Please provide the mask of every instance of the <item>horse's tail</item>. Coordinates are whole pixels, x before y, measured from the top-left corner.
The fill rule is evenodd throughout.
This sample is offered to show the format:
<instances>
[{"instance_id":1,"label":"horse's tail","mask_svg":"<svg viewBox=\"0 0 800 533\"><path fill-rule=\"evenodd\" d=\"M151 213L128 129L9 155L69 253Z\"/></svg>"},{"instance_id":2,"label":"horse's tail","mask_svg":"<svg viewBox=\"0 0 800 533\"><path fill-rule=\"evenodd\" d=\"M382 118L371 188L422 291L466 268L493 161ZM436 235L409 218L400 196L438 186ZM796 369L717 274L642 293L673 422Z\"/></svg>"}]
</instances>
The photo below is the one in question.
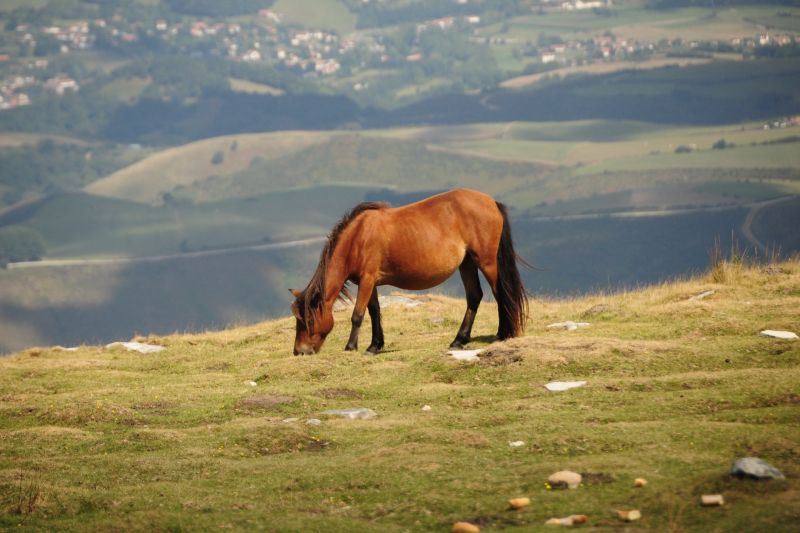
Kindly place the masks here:
<instances>
[{"instance_id":1,"label":"horse's tail","mask_svg":"<svg viewBox=\"0 0 800 533\"><path fill-rule=\"evenodd\" d=\"M525 261L518 257L514 249L506 206L500 202L496 202L503 218L503 227L497 254L498 272L495 297L498 305L499 320L498 337L502 339L518 336L523 333L528 313L528 305L527 294L523 285L517 266L517 260L527 265Z\"/></svg>"}]
</instances>

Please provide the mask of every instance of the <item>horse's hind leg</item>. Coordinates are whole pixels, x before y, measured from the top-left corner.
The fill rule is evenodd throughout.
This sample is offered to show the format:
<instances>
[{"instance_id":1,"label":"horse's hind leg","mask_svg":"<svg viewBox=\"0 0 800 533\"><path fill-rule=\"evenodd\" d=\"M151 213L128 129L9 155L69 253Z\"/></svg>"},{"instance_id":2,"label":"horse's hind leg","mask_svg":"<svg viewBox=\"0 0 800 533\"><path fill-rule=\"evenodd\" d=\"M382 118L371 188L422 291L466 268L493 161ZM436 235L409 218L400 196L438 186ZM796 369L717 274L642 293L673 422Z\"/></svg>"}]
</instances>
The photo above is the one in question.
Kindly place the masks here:
<instances>
[{"instance_id":1,"label":"horse's hind leg","mask_svg":"<svg viewBox=\"0 0 800 533\"><path fill-rule=\"evenodd\" d=\"M384 338L383 334L377 288L374 288L371 297L367 306L371 322L372 333L372 337L370 345L367 349L367 352L371 354L375 354L383 348L384 344Z\"/></svg>"},{"instance_id":2,"label":"horse's hind leg","mask_svg":"<svg viewBox=\"0 0 800 533\"><path fill-rule=\"evenodd\" d=\"M480 284L477 267L471 256L467 254L459 267L459 271L465 288L467 304L467 309L463 320L456 337L449 347L453 348L462 348L471 340L471 332L474 320L481 300L483 295Z\"/></svg>"}]
</instances>

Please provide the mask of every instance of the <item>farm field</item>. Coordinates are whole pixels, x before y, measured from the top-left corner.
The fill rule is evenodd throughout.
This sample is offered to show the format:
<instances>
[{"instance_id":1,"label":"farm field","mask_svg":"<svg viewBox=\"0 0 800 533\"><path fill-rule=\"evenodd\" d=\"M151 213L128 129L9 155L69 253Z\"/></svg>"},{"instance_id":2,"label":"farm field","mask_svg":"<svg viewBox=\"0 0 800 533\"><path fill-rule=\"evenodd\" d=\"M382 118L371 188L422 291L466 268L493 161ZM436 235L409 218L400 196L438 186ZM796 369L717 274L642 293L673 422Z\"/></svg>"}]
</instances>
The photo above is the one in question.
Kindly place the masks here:
<instances>
[{"instance_id":1,"label":"farm field","mask_svg":"<svg viewBox=\"0 0 800 533\"><path fill-rule=\"evenodd\" d=\"M312 29L333 29L340 35L345 35L355 31L356 16L350 12L344 4L337 0L277 0L271 9L275 12L283 15L285 22L296 24Z\"/></svg>"},{"instance_id":2,"label":"farm field","mask_svg":"<svg viewBox=\"0 0 800 533\"><path fill-rule=\"evenodd\" d=\"M595 75L630 70L641 70L661 68L669 66L675 66L682 67L688 65L695 65L707 63L712 60L703 58L654 58L643 61L620 61L612 63L603 63L564 67L536 74L525 75L507 79L501 83L500 87L511 89L516 89L529 86L546 79L550 80L557 76L561 78L572 75L583 74Z\"/></svg>"},{"instance_id":3,"label":"farm field","mask_svg":"<svg viewBox=\"0 0 800 533\"><path fill-rule=\"evenodd\" d=\"M611 16L599 16L590 10L569 12L555 11L540 15L529 15L513 18L506 23L507 31L500 24L482 28L480 33L511 39L536 41L542 34L557 35L564 39L583 38L594 33L601 33L607 30L622 38L655 40L680 38L686 40L700 39L711 40L724 40L759 33L767 25L779 31L797 31L799 26L800 7L773 5L720 7L713 12L704 8L683 8L663 10L646 9L637 5L617 5Z\"/></svg>"},{"instance_id":4,"label":"farm field","mask_svg":"<svg viewBox=\"0 0 800 533\"><path fill-rule=\"evenodd\" d=\"M37 347L0 360L0 495L0 527L19 531L107 529L267 529L273 531L447 531L461 519L481 525L482 531L550 531L546 519L585 513L590 529L620 529L616 510L640 509L639 531L794 531L799 516L797 390L800 343L758 336L760 329L796 329L800 321L800 263L787 261L766 270L729 264L716 273L613 295L600 293L577 298L534 300L525 338L488 346L497 324L494 306L487 302L479 309L473 346L487 349L478 363L461 363L444 354L463 313L463 302L433 295L414 308L389 307L383 311L388 348L376 357L340 351L348 332L346 310L336 314L338 324L320 355L292 357L293 319L281 319L245 327L194 335L143 336L137 339L167 348L158 354L142 354L85 345L73 351ZM781 470L787 479L761 482L725 476L734 460L758 455ZM565 469L583 473L583 483L575 490L547 490L547 476ZM378 417L368 420L344 420L322 414L330 408L371 407ZM557 394L542 387L553 380L587 380L586 386ZM575 332L544 329L548 323L581 318L592 324ZM702 494L723 494L723 508L701 508ZM508 510L509 498L530 497L531 505L517 512ZM647 486L634 489L633 479L646 478ZM702 300L689 299L706 290L714 293Z\"/></svg>"}]
</instances>

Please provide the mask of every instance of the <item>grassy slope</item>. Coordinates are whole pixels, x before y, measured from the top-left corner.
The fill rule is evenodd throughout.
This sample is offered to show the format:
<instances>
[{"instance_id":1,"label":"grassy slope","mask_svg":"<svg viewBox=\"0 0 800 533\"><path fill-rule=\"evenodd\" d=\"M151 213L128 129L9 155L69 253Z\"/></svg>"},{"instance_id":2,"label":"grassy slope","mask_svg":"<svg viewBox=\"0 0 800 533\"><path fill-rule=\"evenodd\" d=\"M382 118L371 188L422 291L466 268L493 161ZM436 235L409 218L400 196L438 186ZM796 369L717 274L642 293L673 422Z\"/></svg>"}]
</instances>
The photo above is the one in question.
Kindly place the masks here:
<instances>
[{"instance_id":1,"label":"grassy slope","mask_svg":"<svg viewBox=\"0 0 800 533\"><path fill-rule=\"evenodd\" d=\"M692 168L707 170L710 178L717 169L742 168L799 169L797 143L761 144L797 134L796 128L764 130L757 124L688 128L627 121L585 120L554 124L526 122L373 130L357 134L340 132L288 132L231 136L205 140L165 150L88 186L87 193L157 204L166 191L199 202L257 194L293 186L349 182L400 184L407 189L446 188L456 186L481 187L512 202L521 189L535 189L540 197L574 199L577 189L561 179L563 172L550 172L552 179L539 180L540 169L519 167L522 162L564 166L577 175L656 169L675 171L678 180L681 169ZM610 192L606 181L588 177L580 191L581 196ZM631 172L616 179L613 189L635 189L643 185L641 177ZM721 138L737 146L729 150L711 150L711 146ZM798 187L786 183L776 186L776 194L795 193ZM698 151L690 154L673 153L678 145L694 146ZM224 153L223 163L214 166L211 160L217 150ZM486 172L509 178L487 180ZM230 149L234 141L239 144L236 150Z\"/></svg>"},{"instance_id":2,"label":"grassy slope","mask_svg":"<svg viewBox=\"0 0 800 533\"><path fill-rule=\"evenodd\" d=\"M269 159L304 149L327 138L328 134L312 132L282 132L262 134L245 134L211 138L164 150L133 165L95 182L85 189L92 194L148 203L159 203L163 193L173 190L176 186L190 186L196 181L202 181L211 176L225 176L247 169L255 157ZM218 151L223 153L223 161L218 164L211 163L214 155Z\"/></svg>"},{"instance_id":3,"label":"grassy slope","mask_svg":"<svg viewBox=\"0 0 800 533\"><path fill-rule=\"evenodd\" d=\"M599 295L569 300L535 301L526 337L506 344L506 354L470 366L443 355L463 312L463 303L436 297L415 309L385 309L387 352L376 357L341 352L347 332L345 311L322 354L297 359L290 354L293 320L285 319L222 332L144 339L168 346L162 354L144 355L84 346L77 353L35 348L0 361L0 527L28 530L132 529L144 530L232 528L278 531L447 531L454 520L481 522L484 531L545 531L544 519L583 512L598 530L617 529L614 509L640 508L639 531L792 531L800 517L797 388L800 343L758 337L760 329L797 329L800 324L800 262L783 263L780 274L729 271L723 284L700 278L617 295ZM759 455L787 473L786 481L760 483L723 477L735 457ZM371 406L380 416L367 422L326 419L316 428L302 422L327 408ZM549 474L562 468L610 476L591 478L575 491L548 491L543 484ZM598 303L610 307L588 319L591 327L574 332L544 330L549 322L579 318ZM551 394L540 385L552 379L587 379L587 388ZM483 304L475 327L483 340L496 328L493 304ZM723 509L699 507L699 495L722 492L727 503ZM505 510L508 497L530 496L533 505L517 513ZM709 288L717 292L700 302L687 298ZM633 489L633 477L648 478L645 489ZM289 402L269 407L275 396L288 396ZM509 448L513 440L525 440L523 448ZM300 417L300 422L283 423L285 417Z\"/></svg>"},{"instance_id":4,"label":"grassy slope","mask_svg":"<svg viewBox=\"0 0 800 533\"><path fill-rule=\"evenodd\" d=\"M24 224L40 232L46 243L48 258L107 256L130 257L165 254L259 243L263 241L282 241L326 234L342 213L363 199L366 193L375 188L363 186L323 186L310 189L299 189L255 196L246 199L228 200L199 205L181 204L165 207L155 207L116 199L77 194L56 196L40 207Z\"/></svg>"}]
</instances>

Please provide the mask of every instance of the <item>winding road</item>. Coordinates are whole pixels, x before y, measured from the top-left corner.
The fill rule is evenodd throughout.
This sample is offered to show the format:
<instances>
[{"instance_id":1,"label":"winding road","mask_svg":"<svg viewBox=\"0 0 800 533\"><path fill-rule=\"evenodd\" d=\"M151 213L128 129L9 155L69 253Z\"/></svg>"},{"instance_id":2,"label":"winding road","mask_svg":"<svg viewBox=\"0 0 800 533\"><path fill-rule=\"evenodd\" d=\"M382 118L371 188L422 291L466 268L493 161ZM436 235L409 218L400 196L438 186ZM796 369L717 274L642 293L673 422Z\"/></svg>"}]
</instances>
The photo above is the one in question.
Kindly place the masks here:
<instances>
[{"instance_id":1,"label":"winding road","mask_svg":"<svg viewBox=\"0 0 800 533\"><path fill-rule=\"evenodd\" d=\"M83 259L47 259L36 261L9 263L6 268L13 269L102 265L121 265L137 263L153 263L212 256L216 256L245 251L261 251L276 250L300 247L325 242L326 238L321 236L297 240L211 250L153 256ZM750 209L741 227L743 236L760 252L767 253L767 246L753 233L752 224L759 211L770 206L797 198L796 196L785 196L778 198L754 203L679 209L624 211L605 213L547 216L534 216L530 219L545 221L598 219L606 217L615 218L628 218L650 216L666 216L698 212L714 212L745 207Z\"/></svg>"},{"instance_id":2,"label":"winding road","mask_svg":"<svg viewBox=\"0 0 800 533\"><path fill-rule=\"evenodd\" d=\"M154 263L193 258L223 255L231 253L247 251L266 251L300 247L324 242L327 237L314 237L304 239L280 242L211 250L154 256L86 259L47 259L36 261L9 263L7 269L16 269L63 266L121 265L136 263Z\"/></svg>"}]
</instances>

